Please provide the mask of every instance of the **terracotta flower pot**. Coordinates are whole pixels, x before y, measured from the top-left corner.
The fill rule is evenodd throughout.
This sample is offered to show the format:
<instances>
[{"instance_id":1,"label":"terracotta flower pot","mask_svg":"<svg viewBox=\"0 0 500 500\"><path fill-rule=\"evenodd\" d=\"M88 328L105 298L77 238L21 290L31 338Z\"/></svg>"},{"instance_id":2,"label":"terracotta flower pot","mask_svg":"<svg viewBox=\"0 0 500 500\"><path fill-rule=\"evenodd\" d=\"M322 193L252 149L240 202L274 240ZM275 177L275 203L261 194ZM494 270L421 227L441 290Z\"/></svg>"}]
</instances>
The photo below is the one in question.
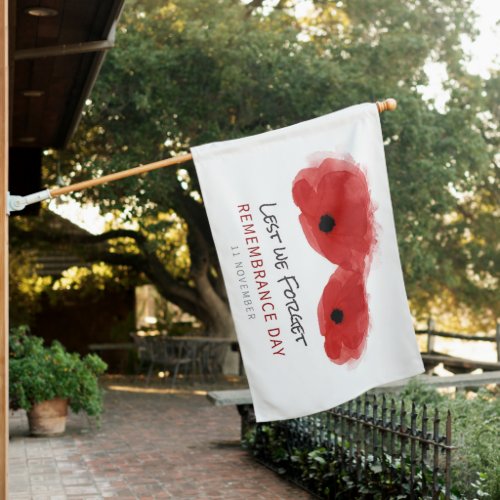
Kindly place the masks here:
<instances>
[{"instance_id":1,"label":"terracotta flower pot","mask_svg":"<svg viewBox=\"0 0 500 500\"><path fill-rule=\"evenodd\" d=\"M60 434L65 431L68 408L68 399L54 398L54 399L34 404L32 408L28 413L28 419L31 434L35 436L48 436Z\"/></svg>"}]
</instances>

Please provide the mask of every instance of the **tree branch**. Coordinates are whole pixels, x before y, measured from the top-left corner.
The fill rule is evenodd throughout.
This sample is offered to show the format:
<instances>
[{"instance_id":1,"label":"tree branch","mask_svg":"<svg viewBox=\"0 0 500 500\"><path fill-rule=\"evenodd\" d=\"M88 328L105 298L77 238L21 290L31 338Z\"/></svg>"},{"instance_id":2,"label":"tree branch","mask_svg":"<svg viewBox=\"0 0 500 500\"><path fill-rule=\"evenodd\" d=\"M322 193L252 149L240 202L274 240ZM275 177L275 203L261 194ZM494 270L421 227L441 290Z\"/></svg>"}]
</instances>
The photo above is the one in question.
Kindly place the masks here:
<instances>
[{"instance_id":1,"label":"tree branch","mask_svg":"<svg viewBox=\"0 0 500 500\"><path fill-rule=\"evenodd\" d=\"M125 254L105 252L97 252L95 253L90 253L88 256L88 260L95 262L104 262L111 265L122 265L131 267L136 270L140 272L144 271L146 261L141 255L135 254Z\"/></svg>"},{"instance_id":2,"label":"tree branch","mask_svg":"<svg viewBox=\"0 0 500 500\"><path fill-rule=\"evenodd\" d=\"M89 236L89 242L96 242L107 241L112 239L125 238L130 238L135 240L139 244L143 244L147 241L144 235L138 231L123 229L119 229L117 230L112 230L96 235ZM81 241L86 241L83 237Z\"/></svg>"},{"instance_id":3,"label":"tree branch","mask_svg":"<svg viewBox=\"0 0 500 500\"><path fill-rule=\"evenodd\" d=\"M151 264L149 260L139 255L111 253L96 253L91 258L113 265L127 265L145 274L149 279L158 289L164 298L178 305L182 309L198 318L205 323L209 323L210 319L204 310L200 307L200 303L195 290L190 288L186 285L182 286L167 274L164 271L159 273L157 267Z\"/></svg>"}]
</instances>

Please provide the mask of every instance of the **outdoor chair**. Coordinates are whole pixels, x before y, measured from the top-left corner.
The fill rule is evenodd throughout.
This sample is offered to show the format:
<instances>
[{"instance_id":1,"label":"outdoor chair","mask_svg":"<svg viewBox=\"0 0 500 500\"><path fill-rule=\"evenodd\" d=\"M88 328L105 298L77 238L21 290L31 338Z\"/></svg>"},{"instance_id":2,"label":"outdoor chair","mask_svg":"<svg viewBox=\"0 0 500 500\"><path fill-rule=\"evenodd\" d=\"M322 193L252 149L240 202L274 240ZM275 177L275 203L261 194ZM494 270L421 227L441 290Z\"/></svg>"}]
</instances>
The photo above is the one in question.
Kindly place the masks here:
<instances>
[{"instance_id":1,"label":"outdoor chair","mask_svg":"<svg viewBox=\"0 0 500 500\"><path fill-rule=\"evenodd\" d=\"M172 375L172 387L174 386L181 367L184 367L184 372L187 376L189 373L189 368L192 364L193 360L190 354L186 349L185 345L169 341L168 337L165 337L160 340L161 350L163 357L162 362L164 371L169 371Z\"/></svg>"},{"instance_id":2,"label":"outdoor chair","mask_svg":"<svg viewBox=\"0 0 500 500\"><path fill-rule=\"evenodd\" d=\"M174 386L181 367L187 367L192 363L192 359L186 353L182 345L170 342L167 337L161 336L150 336L146 335L142 336L133 332L132 337L137 348L138 356L142 367L147 365L148 369L146 379L146 384L149 385L155 367L172 375L172 387Z\"/></svg>"},{"instance_id":3,"label":"outdoor chair","mask_svg":"<svg viewBox=\"0 0 500 500\"><path fill-rule=\"evenodd\" d=\"M203 367L204 371L212 380L216 380L219 375L223 372L223 365L224 359L229 348L230 347L226 344L208 343L203 353Z\"/></svg>"},{"instance_id":4,"label":"outdoor chair","mask_svg":"<svg viewBox=\"0 0 500 500\"><path fill-rule=\"evenodd\" d=\"M148 368L151 363L151 359L150 350L146 341L146 337L138 334L135 332L131 332L130 335L133 341L136 350L139 363L139 372L142 372L146 365Z\"/></svg>"},{"instance_id":5,"label":"outdoor chair","mask_svg":"<svg viewBox=\"0 0 500 500\"><path fill-rule=\"evenodd\" d=\"M200 381L204 382L203 358L206 347L206 343L192 342L187 336L186 339L178 341L176 342L186 358L187 356L191 361L190 365L185 368L189 371L189 375L194 378L199 377Z\"/></svg>"}]
</instances>

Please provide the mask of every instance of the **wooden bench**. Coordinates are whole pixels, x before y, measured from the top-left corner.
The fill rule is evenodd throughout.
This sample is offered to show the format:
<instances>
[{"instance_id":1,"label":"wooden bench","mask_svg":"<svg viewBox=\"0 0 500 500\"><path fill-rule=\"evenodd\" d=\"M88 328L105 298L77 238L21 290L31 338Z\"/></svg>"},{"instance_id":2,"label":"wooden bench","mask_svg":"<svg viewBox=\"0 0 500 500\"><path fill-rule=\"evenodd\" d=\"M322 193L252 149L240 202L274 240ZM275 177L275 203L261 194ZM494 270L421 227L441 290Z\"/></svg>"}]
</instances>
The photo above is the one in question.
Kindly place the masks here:
<instances>
[{"instance_id":1,"label":"wooden bench","mask_svg":"<svg viewBox=\"0 0 500 500\"><path fill-rule=\"evenodd\" d=\"M130 350L134 349L134 343L130 342L123 342L121 343L99 343L89 344L88 347L89 351L107 351L126 350Z\"/></svg>"},{"instance_id":2,"label":"wooden bench","mask_svg":"<svg viewBox=\"0 0 500 500\"><path fill-rule=\"evenodd\" d=\"M396 392L402 389L412 380L417 380L425 384L436 387L477 388L492 384L500 384L500 371L490 371L490 372L479 374L466 374L443 377L425 375L421 375L383 385L369 391L369 393L375 394L385 392ZM255 424L255 417L251 395L249 389L241 389L239 390L221 390L208 392L207 397L215 406L235 406L242 419L242 424L241 435L243 439L245 435Z\"/></svg>"},{"instance_id":3,"label":"wooden bench","mask_svg":"<svg viewBox=\"0 0 500 500\"><path fill-rule=\"evenodd\" d=\"M242 389L240 390L221 390L208 392L207 397L215 406L236 406L238 412L241 418L241 439L243 441L248 431L254 428L256 423L253 403L249 389Z\"/></svg>"},{"instance_id":4,"label":"wooden bench","mask_svg":"<svg viewBox=\"0 0 500 500\"><path fill-rule=\"evenodd\" d=\"M469 373L477 369L481 369L485 372L489 371L492 372L500 370L500 362L489 362L466 359L433 352L434 353L422 353L422 359L427 370L431 369L441 363L443 364L444 368L456 374Z\"/></svg>"},{"instance_id":5,"label":"wooden bench","mask_svg":"<svg viewBox=\"0 0 500 500\"><path fill-rule=\"evenodd\" d=\"M250 391L249 389L243 389L239 390L221 390L208 392L207 397L215 406L230 406L251 405L252 401Z\"/></svg>"},{"instance_id":6,"label":"wooden bench","mask_svg":"<svg viewBox=\"0 0 500 500\"><path fill-rule=\"evenodd\" d=\"M464 374L449 376L439 376L421 375L380 386L369 392L395 392L400 390L406 386L412 380L416 380L425 384L436 388L443 387L468 388L478 388L486 385L495 384L500 384L500 370L477 374Z\"/></svg>"}]
</instances>

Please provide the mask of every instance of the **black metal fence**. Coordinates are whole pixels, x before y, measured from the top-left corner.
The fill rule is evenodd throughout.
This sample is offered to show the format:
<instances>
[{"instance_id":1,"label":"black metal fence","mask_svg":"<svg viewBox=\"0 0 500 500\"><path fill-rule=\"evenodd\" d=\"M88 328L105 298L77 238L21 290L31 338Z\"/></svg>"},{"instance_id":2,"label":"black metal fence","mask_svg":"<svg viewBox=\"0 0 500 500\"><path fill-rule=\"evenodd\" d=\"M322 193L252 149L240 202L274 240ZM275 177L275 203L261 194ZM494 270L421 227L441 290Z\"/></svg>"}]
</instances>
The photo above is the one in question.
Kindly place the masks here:
<instances>
[{"instance_id":1,"label":"black metal fence","mask_svg":"<svg viewBox=\"0 0 500 500\"><path fill-rule=\"evenodd\" d=\"M449 411L443 422L437 410L432 411L432 416L425 405L418 407L413 403L407 409L403 401L397 403L382 396L364 396L323 413L302 418L256 425L250 444L256 457L268 466L286 475L321 498L450 498L451 476L451 416Z\"/></svg>"}]
</instances>

